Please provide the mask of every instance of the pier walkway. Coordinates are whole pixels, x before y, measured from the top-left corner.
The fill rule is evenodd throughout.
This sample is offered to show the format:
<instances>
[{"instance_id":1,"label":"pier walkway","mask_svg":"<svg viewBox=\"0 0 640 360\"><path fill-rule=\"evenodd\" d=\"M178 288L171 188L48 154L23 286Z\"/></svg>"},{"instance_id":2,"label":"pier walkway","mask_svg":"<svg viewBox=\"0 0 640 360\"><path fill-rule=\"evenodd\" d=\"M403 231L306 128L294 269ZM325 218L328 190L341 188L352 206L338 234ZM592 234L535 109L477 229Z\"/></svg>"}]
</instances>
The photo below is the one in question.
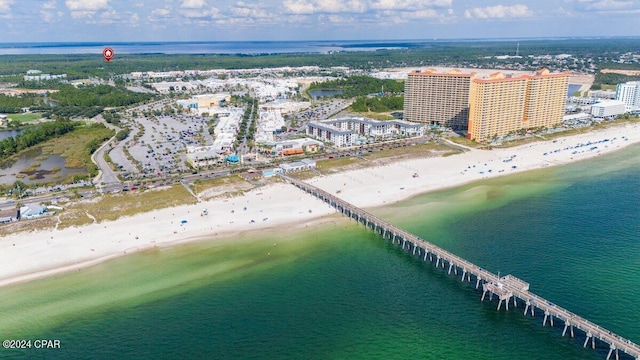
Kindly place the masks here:
<instances>
[{"instance_id":1,"label":"pier walkway","mask_svg":"<svg viewBox=\"0 0 640 360\"><path fill-rule=\"evenodd\" d=\"M490 301L495 294L498 300L497 310L504 306L508 311L510 300L515 308L519 303L524 306L524 315L530 314L535 317L536 312L544 315L542 326L554 325L554 319L559 319L565 325L561 336L565 336L568 330L570 336L574 338L574 329L580 329L586 336L583 347L590 345L595 350L597 340L609 345L608 360L614 355L618 360L620 351L632 356L635 360L640 360L640 346L569 311L529 291L529 284L511 275L500 277L472 263L391 224L321 189L296 179L283 175L279 175L286 181L321 200L347 216L361 223L392 242L400 244L415 256L419 256L425 261L435 262L436 267L448 268L448 275L453 272L457 275L461 274L461 280L471 282L472 277L476 280L475 285L476 290L482 285L482 302L488 293Z\"/></svg>"}]
</instances>

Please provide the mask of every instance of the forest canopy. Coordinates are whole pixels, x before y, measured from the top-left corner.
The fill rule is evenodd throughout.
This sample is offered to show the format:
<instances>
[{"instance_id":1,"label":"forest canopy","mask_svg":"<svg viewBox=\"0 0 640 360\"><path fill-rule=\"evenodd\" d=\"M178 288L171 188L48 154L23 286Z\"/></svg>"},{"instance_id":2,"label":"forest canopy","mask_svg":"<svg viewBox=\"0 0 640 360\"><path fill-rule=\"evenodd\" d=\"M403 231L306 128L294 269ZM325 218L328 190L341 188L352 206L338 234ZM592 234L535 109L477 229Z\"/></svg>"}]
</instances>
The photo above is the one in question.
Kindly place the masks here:
<instances>
[{"instance_id":1,"label":"forest canopy","mask_svg":"<svg viewBox=\"0 0 640 360\"><path fill-rule=\"evenodd\" d=\"M58 92L52 93L50 96L53 100L58 101L59 105L66 106L75 106L90 107L94 106L107 107L115 107L131 105L151 99L152 95L145 93L137 93L122 87L115 87L107 85L98 85L82 87L75 87L71 85L62 85Z\"/></svg>"},{"instance_id":2,"label":"forest canopy","mask_svg":"<svg viewBox=\"0 0 640 360\"><path fill-rule=\"evenodd\" d=\"M327 81L323 82L315 82L310 85L309 91L318 90L344 90L340 97L349 98L384 92L385 93L393 93L395 94L404 92L404 81L400 81L391 79L380 79L367 76L352 76L347 78Z\"/></svg>"}]
</instances>

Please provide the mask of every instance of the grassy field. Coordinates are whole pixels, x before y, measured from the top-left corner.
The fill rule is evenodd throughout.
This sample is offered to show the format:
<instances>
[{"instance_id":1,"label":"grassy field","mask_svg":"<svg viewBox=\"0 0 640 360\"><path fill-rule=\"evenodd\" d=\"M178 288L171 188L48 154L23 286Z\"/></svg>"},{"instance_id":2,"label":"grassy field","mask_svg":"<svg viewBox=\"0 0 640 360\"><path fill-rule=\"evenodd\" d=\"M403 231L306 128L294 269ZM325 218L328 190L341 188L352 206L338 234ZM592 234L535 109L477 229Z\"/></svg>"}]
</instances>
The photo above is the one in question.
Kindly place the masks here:
<instances>
[{"instance_id":1,"label":"grassy field","mask_svg":"<svg viewBox=\"0 0 640 360\"><path fill-rule=\"evenodd\" d=\"M139 192L121 193L116 195L112 194L108 194L103 196L96 201L91 200L72 203L65 206L65 210L60 215L60 221L59 228L83 225L93 223L91 216L95 218L98 223L115 220L119 218L152 211L158 209L187 204L195 204L196 200L182 185L174 185L170 187Z\"/></svg>"},{"instance_id":2,"label":"grassy field","mask_svg":"<svg viewBox=\"0 0 640 360\"><path fill-rule=\"evenodd\" d=\"M361 164L365 161L360 158L356 157L343 157L345 158L330 159L324 160L320 160L316 162L316 169L323 174L327 174L336 172L347 169L354 168L358 168L362 167Z\"/></svg>"},{"instance_id":3,"label":"grassy field","mask_svg":"<svg viewBox=\"0 0 640 360\"><path fill-rule=\"evenodd\" d=\"M425 157L442 156L450 153L454 154L460 152L444 145L433 143L395 148L382 150L364 155L365 159L370 160L382 160L382 159L395 161L403 159L407 159Z\"/></svg>"},{"instance_id":4,"label":"grassy field","mask_svg":"<svg viewBox=\"0 0 640 360\"><path fill-rule=\"evenodd\" d=\"M53 139L42 145L42 151L43 155L60 155L65 158L65 166L68 168L82 168L87 166L90 162L90 155L86 152L86 147L89 142L95 139L101 139L113 136L113 130L102 127L81 127L73 131L58 138Z\"/></svg>"},{"instance_id":5,"label":"grassy field","mask_svg":"<svg viewBox=\"0 0 640 360\"><path fill-rule=\"evenodd\" d=\"M436 156L445 156L460 153L460 151L440 144L432 143L387 149L365 154L361 157L354 156L341 158L322 160L317 161L316 165L319 172L323 174L330 174L346 170L377 166L384 163L407 159L433 157ZM311 174L300 175L309 179Z\"/></svg>"},{"instance_id":6,"label":"grassy field","mask_svg":"<svg viewBox=\"0 0 640 360\"><path fill-rule=\"evenodd\" d=\"M40 119L42 118L42 114L38 113L27 113L25 114L8 114L7 117L12 122L25 123Z\"/></svg>"},{"instance_id":7,"label":"grassy field","mask_svg":"<svg viewBox=\"0 0 640 360\"><path fill-rule=\"evenodd\" d=\"M232 196L239 195L248 190L255 188L255 186L247 181L239 175L233 175L212 179L195 181L190 187L198 196L205 200L211 199L222 195L227 196Z\"/></svg>"},{"instance_id":8,"label":"grassy field","mask_svg":"<svg viewBox=\"0 0 640 360\"><path fill-rule=\"evenodd\" d=\"M22 232L26 232L50 229L54 228L57 221L57 217L44 217L38 219L23 221L14 222L0 226L0 236L6 236L15 233Z\"/></svg>"},{"instance_id":9,"label":"grassy field","mask_svg":"<svg viewBox=\"0 0 640 360\"><path fill-rule=\"evenodd\" d=\"M454 143L470 147L475 148L479 147L479 144L477 142L470 140L465 137L459 136L452 136L448 138L448 139Z\"/></svg>"},{"instance_id":10,"label":"grassy field","mask_svg":"<svg viewBox=\"0 0 640 360\"><path fill-rule=\"evenodd\" d=\"M365 112L363 113L352 113L357 116L361 116L373 119L380 120L392 120L397 119L391 115L390 116L390 112L388 113L387 113Z\"/></svg>"}]
</instances>

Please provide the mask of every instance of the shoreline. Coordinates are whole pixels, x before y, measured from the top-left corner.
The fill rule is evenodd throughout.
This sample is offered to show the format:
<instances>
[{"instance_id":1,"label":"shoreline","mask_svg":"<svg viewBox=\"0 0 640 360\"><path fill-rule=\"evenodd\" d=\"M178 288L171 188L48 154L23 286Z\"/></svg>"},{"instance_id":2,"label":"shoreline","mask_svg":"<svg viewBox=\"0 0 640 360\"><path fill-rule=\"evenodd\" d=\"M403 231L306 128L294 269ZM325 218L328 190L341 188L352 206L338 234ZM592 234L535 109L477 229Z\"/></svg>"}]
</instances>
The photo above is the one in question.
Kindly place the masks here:
<instances>
[{"instance_id":1,"label":"shoreline","mask_svg":"<svg viewBox=\"0 0 640 360\"><path fill-rule=\"evenodd\" d=\"M165 248L200 241L218 241L222 244L238 241L237 236L256 232L293 231L312 225L333 221L331 216L336 210L288 184L280 183L254 189L241 196L167 208L103 223L65 229L13 234L0 239L0 288L78 270L129 254L158 247ZM506 149L474 150L452 156L404 160L385 165L348 171L315 177L306 181L360 207L367 208L381 207L426 193L459 186L480 180L575 162L620 150L632 144L640 143L640 123L617 126ZM209 215L201 215L206 207Z\"/></svg>"}]
</instances>

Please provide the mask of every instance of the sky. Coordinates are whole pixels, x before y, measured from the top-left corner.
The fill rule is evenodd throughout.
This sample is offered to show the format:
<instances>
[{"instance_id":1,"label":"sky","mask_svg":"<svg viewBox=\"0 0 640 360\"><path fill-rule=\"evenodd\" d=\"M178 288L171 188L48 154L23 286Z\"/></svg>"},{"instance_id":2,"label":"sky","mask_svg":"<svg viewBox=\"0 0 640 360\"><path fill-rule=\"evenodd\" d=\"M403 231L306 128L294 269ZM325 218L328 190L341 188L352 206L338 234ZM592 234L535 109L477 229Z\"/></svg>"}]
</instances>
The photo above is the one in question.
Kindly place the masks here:
<instances>
[{"instance_id":1,"label":"sky","mask_svg":"<svg viewBox=\"0 0 640 360\"><path fill-rule=\"evenodd\" d=\"M261 0L255 1L217 0L0 0L0 42L117 42L140 41L248 41L271 40L385 40L408 39L502 38L558 37L571 36L640 36L640 0L367 0Z\"/></svg>"}]
</instances>

